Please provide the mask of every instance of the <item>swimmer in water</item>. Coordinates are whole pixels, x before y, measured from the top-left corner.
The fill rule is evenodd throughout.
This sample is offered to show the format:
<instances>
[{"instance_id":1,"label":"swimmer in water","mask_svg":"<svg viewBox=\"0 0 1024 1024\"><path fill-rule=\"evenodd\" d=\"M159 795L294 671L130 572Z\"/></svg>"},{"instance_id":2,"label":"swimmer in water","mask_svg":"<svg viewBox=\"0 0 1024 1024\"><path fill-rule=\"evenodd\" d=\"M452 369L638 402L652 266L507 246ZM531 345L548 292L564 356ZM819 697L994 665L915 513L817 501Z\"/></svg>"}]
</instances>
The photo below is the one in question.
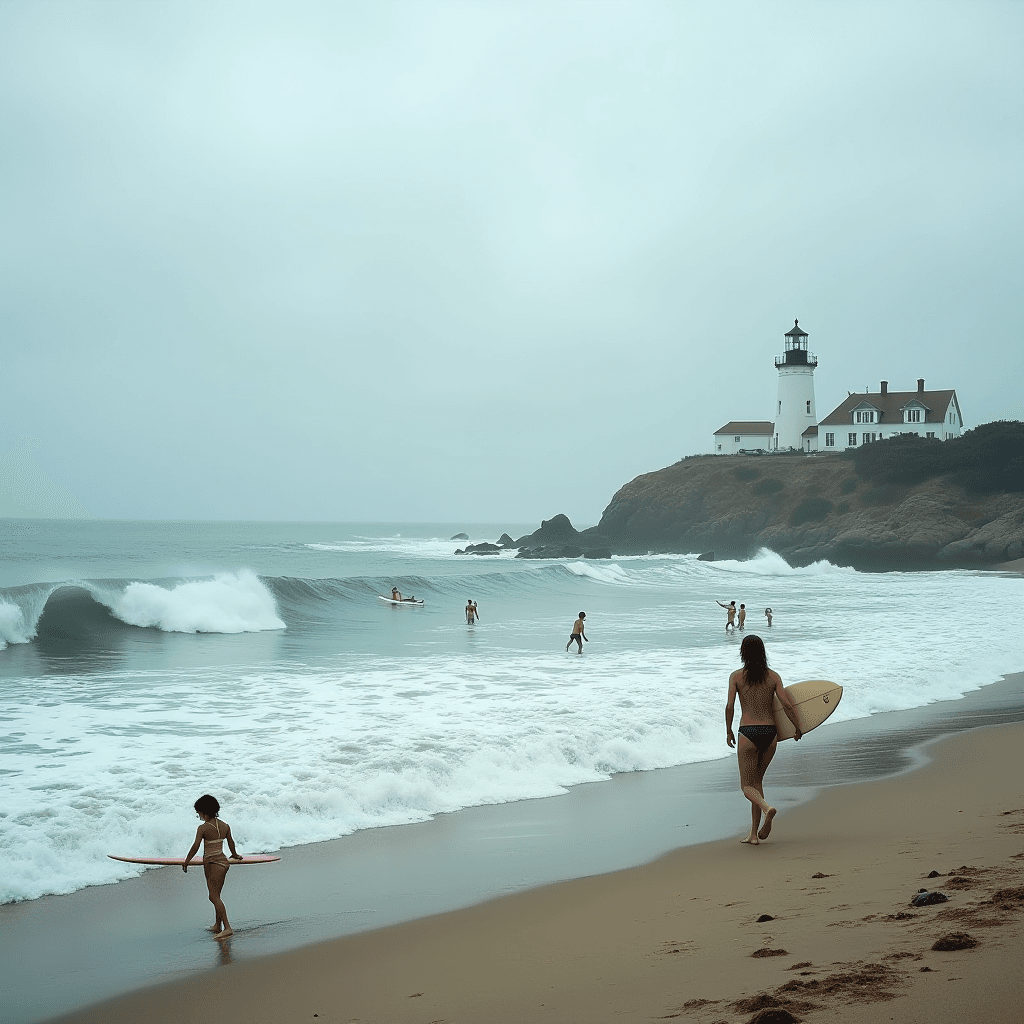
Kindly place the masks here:
<instances>
[{"instance_id":1,"label":"swimmer in water","mask_svg":"<svg viewBox=\"0 0 1024 1024\"><path fill-rule=\"evenodd\" d=\"M726 610L728 616L726 626L726 632L735 628L734 624L734 620L736 613L735 601L731 601L728 606L719 601L715 601L719 606Z\"/></svg>"},{"instance_id":2,"label":"swimmer in water","mask_svg":"<svg viewBox=\"0 0 1024 1024\"><path fill-rule=\"evenodd\" d=\"M584 628L585 612L581 611L577 619L574 624L570 639L566 647L566 651L568 651L573 642L577 643L579 649L577 653L582 654L582 647L583 641L590 642L585 635Z\"/></svg>"}]
</instances>

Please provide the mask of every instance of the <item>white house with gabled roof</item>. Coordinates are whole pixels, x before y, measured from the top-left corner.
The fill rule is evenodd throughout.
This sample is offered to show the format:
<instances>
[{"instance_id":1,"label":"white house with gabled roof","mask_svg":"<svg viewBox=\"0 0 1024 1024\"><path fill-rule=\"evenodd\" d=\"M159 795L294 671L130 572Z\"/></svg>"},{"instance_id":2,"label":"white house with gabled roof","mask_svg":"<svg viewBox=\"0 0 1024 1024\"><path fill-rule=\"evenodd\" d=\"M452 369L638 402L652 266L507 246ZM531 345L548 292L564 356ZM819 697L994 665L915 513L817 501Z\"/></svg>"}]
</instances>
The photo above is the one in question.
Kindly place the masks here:
<instances>
[{"instance_id":1,"label":"white house with gabled roof","mask_svg":"<svg viewBox=\"0 0 1024 1024\"><path fill-rule=\"evenodd\" d=\"M963 433L963 420L955 389L927 391L924 378L918 378L916 392L889 392L887 381L881 381L879 393L852 393L818 424L816 438L804 437L806 451L839 451L903 434L914 434L946 441Z\"/></svg>"}]
</instances>

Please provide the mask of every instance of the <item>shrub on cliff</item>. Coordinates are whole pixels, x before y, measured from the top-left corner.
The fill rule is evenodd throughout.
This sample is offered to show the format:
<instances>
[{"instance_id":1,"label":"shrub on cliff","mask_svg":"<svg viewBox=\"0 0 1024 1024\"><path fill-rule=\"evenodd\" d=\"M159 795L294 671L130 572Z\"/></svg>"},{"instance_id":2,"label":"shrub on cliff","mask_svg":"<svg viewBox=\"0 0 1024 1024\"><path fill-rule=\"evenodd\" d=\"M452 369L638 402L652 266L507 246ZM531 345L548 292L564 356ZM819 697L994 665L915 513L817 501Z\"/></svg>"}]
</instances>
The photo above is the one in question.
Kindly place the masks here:
<instances>
[{"instance_id":1,"label":"shrub on cliff","mask_svg":"<svg viewBox=\"0 0 1024 1024\"><path fill-rule=\"evenodd\" d=\"M999 421L980 426L955 439L944 441L905 434L872 444L864 445L843 456L853 460L857 476L874 482L876 486L891 484L913 485L938 476L946 476L951 483L973 492L1024 492L1024 424L1019 421Z\"/></svg>"},{"instance_id":2,"label":"shrub on cliff","mask_svg":"<svg viewBox=\"0 0 1024 1024\"><path fill-rule=\"evenodd\" d=\"M833 503L823 498L812 497L807 498L794 508L789 518L789 526L797 526L807 522L815 522L824 520L833 510Z\"/></svg>"}]
</instances>

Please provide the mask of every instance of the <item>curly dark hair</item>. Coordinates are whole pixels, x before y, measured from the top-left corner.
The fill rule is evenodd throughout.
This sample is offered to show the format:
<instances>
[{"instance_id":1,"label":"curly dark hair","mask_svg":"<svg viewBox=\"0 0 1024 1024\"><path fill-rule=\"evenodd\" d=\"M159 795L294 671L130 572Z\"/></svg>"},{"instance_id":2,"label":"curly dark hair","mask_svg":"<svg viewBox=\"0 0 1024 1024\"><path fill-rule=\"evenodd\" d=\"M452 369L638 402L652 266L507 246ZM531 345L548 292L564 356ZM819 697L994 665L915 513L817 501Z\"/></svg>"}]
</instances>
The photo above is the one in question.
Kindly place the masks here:
<instances>
[{"instance_id":1,"label":"curly dark hair","mask_svg":"<svg viewBox=\"0 0 1024 1024\"><path fill-rule=\"evenodd\" d=\"M196 812L210 818L215 818L219 816L220 805L216 798L208 794L206 794L197 799L194 805Z\"/></svg>"}]
</instances>

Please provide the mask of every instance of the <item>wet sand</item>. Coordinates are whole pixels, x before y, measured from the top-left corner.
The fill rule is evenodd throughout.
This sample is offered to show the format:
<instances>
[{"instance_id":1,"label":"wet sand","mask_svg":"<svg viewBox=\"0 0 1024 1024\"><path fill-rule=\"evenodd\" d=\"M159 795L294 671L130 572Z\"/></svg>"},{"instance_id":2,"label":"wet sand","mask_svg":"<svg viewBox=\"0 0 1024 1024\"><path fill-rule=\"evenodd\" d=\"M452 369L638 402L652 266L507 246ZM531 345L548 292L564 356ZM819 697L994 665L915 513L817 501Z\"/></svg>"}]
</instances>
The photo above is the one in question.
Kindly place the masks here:
<instances>
[{"instance_id":1,"label":"wet sand","mask_svg":"<svg viewBox=\"0 0 1024 1024\"><path fill-rule=\"evenodd\" d=\"M733 760L616 777L612 782L575 788L567 797L458 812L421 825L369 831L339 841L287 851L282 865L234 871L224 892L238 935L222 948L201 931L209 911L198 875L183 892L181 872L157 871L127 883L0 909L4 932L22 936L8 966L20 992L37 993L53 985L66 1008L130 987L180 976L183 980L118 999L66 1020L173 1020L200 1004L237 1020L423 1020L527 1020L540 1005L552 1020L597 1020L634 1013L619 998L637 999L664 962L673 963L680 994L647 992L637 1016L670 1016L689 999L733 998L699 993L682 997L698 980L714 993L713 978L752 993L783 967L815 957L744 959L720 971L697 950L740 949L756 933L759 945L774 945L761 925L747 936L748 912L770 889L776 920L804 921L804 943L819 927L827 937L871 931L870 922L846 926L807 917L808 909L790 898L866 880L864 865L834 871L846 842L884 875L892 837L874 821L904 821L887 790L865 799L872 786L924 787L914 799L934 803L935 765L884 783L841 786L800 807L824 781L848 783L910 768L922 759L911 747L952 729L1024 719L1024 677L1015 676L954 702L827 727L799 745L785 744L770 777L770 797L782 808L773 840L754 851L735 842L749 813L735 786ZM890 878L888 886L816 901L823 906L849 905L849 920L859 920L853 898L874 905L919 878ZM688 842L702 842L643 867L534 889L558 878L591 875L642 862ZM758 871L774 864L774 878L745 879L750 854L763 855ZM261 954L348 931L358 934L271 956ZM951 839L935 854L937 871L954 866ZM44 1015L24 1001L11 1020L37 1020ZM705 942L708 930L732 920L734 931ZM364 930L424 914L435 915L394 927ZM716 1002L719 1020L744 1020ZM817 869L844 881L808 880ZM566 993L592 992L578 1007ZM437 912L487 899L479 905L450 914ZM801 875L804 862L821 860L823 866ZM543 994L559 992L557 1014ZM988 728L959 739L996 735ZM288 1005L277 1000L277 989L289 993ZM900 919L908 934L916 919ZM881 846L860 849L868 837ZM976 754L969 777L977 782Z\"/></svg>"},{"instance_id":2,"label":"wet sand","mask_svg":"<svg viewBox=\"0 0 1024 1024\"><path fill-rule=\"evenodd\" d=\"M826 790L813 801L778 816L773 837L757 848L732 839L685 848L640 868L561 883L439 916L309 947L126 997L66 1021L177 1022L198 1012L216 1019L253 1022L348 1021L407 1023L546 1021L592 1023L628 1020L747 1021L762 1007L779 1007L804 1020L871 1021L1018 1021L1024 973L1019 953L1024 930L1024 798L1019 763L1024 724L970 730L932 744L926 767L884 781ZM908 901L922 886L948 894L948 903L917 909ZM937 952L933 944L947 934L966 935L975 947Z\"/></svg>"}]
</instances>

